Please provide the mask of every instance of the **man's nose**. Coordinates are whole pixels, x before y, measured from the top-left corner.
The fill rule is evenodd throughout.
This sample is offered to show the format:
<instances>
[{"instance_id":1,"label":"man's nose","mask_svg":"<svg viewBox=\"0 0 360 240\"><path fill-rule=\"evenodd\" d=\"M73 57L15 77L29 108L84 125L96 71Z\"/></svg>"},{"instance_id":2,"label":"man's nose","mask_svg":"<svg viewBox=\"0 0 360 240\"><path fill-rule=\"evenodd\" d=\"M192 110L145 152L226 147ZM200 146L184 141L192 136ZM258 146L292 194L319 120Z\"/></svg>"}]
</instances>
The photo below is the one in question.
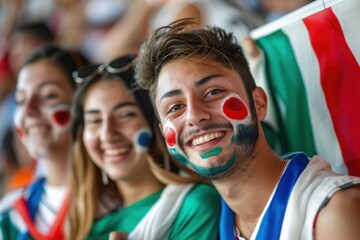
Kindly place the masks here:
<instances>
[{"instance_id":1,"label":"man's nose","mask_svg":"<svg viewBox=\"0 0 360 240\"><path fill-rule=\"evenodd\" d=\"M200 100L198 99L191 99L188 101L187 110L187 121L190 126L196 126L200 124L204 121L209 120L211 115L210 114L209 110L206 106L206 104L201 104Z\"/></svg>"}]
</instances>

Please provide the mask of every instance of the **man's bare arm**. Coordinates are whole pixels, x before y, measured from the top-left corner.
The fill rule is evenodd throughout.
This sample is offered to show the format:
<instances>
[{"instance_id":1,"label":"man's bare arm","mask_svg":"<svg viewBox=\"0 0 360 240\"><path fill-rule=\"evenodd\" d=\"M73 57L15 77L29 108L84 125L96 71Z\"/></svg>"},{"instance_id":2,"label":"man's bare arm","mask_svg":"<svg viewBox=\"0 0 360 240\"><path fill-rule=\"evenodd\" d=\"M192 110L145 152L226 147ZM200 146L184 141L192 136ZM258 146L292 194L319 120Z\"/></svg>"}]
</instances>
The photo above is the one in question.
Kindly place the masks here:
<instances>
[{"instance_id":1,"label":"man's bare arm","mask_svg":"<svg viewBox=\"0 0 360 240\"><path fill-rule=\"evenodd\" d=\"M320 212L318 216L315 231L315 239L318 240L344 239L351 240L360 240L360 185L357 185L348 189L342 190L334 194L334 195L329 202Z\"/></svg>"}]
</instances>

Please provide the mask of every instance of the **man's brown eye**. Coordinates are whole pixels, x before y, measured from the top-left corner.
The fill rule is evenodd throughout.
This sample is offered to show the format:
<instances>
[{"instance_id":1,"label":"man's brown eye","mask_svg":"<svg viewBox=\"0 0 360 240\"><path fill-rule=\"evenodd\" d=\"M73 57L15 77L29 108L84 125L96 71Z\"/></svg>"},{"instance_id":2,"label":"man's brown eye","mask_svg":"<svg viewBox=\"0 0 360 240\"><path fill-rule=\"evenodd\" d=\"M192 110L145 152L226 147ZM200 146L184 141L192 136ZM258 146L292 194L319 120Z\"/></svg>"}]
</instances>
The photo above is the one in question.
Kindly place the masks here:
<instances>
[{"instance_id":1,"label":"man's brown eye","mask_svg":"<svg viewBox=\"0 0 360 240\"><path fill-rule=\"evenodd\" d=\"M221 92L223 92L219 89L213 89L215 90L211 90L208 94L210 96L215 95Z\"/></svg>"},{"instance_id":2,"label":"man's brown eye","mask_svg":"<svg viewBox=\"0 0 360 240\"><path fill-rule=\"evenodd\" d=\"M180 105L174 105L173 108L172 106L168 112L169 113L175 112L176 111L182 108L182 106Z\"/></svg>"}]
</instances>

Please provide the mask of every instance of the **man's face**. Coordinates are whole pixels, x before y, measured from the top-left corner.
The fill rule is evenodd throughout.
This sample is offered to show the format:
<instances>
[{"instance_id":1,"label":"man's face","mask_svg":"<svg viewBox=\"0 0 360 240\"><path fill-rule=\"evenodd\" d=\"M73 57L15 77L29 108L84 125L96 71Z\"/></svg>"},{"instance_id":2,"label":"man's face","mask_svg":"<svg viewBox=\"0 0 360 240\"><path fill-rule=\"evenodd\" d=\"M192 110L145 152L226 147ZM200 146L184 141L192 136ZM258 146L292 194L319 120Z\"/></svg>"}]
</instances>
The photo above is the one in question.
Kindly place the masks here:
<instances>
[{"instance_id":1,"label":"man's face","mask_svg":"<svg viewBox=\"0 0 360 240\"><path fill-rule=\"evenodd\" d=\"M257 120L252 119L249 101L241 77L236 72L208 59L190 58L172 61L165 64L159 74L155 103L160 117L162 130L169 151L183 166L205 177L216 179L230 173L234 166L243 160L248 160L252 155L258 135Z\"/></svg>"}]
</instances>

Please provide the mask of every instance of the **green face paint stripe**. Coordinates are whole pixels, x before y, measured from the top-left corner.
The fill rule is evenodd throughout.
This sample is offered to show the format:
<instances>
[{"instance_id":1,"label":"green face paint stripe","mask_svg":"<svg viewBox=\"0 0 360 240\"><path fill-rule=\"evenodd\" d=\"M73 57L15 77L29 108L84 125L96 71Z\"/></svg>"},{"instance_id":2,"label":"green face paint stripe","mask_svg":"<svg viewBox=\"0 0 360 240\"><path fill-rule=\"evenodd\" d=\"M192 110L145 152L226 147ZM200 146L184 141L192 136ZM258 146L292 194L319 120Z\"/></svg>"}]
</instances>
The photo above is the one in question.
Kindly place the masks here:
<instances>
[{"instance_id":1,"label":"green face paint stripe","mask_svg":"<svg viewBox=\"0 0 360 240\"><path fill-rule=\"evenodd\" d=\"M212 149L211 150L200 155L201 158L204 159L214 156L215 156L221 153L222 152L222 148L220 147L216 147Z\"/></svg>"},{"instance_id":2,"label":"green face paint stripe","mask_svg":"<svg viewBox=\"0 0 360 240\"><path fill-rule=\"evenodd\" d=\"M168 148L169 151L172 156L181 164L185 166L188 162L186 158L177 151L176 148Z\"/></svg>"},{"instance_id":3,"label":"green face paint stripe","mask_svg":"<svg viewBox=\"0 0 360 240\"><path fill-rule=\"evenodd\" d=\"M197 166L191 163L190 163L191 165L200 175L205 176L212 176L223 172L231 167L234 163L236 159L236 157L234 154L231 158L231 160L224 165L222 166L211 168L206 168Z\"/></svg>"},{"instance_id":4,"label":"green face paint stripe","mask_svg":"<svg viewBox=\"0 0 360 240\"><path fill-rule=\"evenodd\" d=\"M195 171L195 170L190 163L187 158L182 155L182 154L178 152L176 148L168 148L168 149L170 153L179 163L185 167L194 171Z\"/></svg>"}]
</instances>

